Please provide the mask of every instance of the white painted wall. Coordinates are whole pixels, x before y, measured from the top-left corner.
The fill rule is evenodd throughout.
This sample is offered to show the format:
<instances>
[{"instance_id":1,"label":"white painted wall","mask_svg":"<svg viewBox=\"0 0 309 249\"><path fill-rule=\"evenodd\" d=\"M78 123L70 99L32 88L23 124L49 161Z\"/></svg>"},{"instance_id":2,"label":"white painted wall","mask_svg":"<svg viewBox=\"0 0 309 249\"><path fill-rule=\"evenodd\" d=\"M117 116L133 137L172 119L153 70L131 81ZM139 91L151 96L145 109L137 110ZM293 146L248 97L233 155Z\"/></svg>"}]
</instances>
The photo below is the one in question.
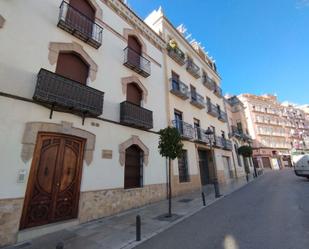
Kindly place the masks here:
<instances>
[{"instance_id":1,"label":"white painted wall","mask_svg":"<svg viewBox=\"0 0 309 249\"><path fill-rule=\"evenodd\" d=\"M94 119L86 119L83 127L81 118L76 116L59 112L54 112L53 119L49 120L49 109L33 103L25 102L4 97L0 97L0 114L1 118L0 127L0 132L1 136L0 143L1 159L0 170L1 174L0 189L0 199L24 197L27 181L21 183L17 183L18 171L26 169L28 178L32 159L25 164L21 159L22 144L21 144L26 122L46 122L59 124L63 121L72 122L74 127L82 129L90 132L96 134L96 138L95 149L92 163L88 166L84 161L83 167L81 191L86 191L116 188L123 188L124 180L124 167L119 164L119 149L118 145L129 139L133 135L137 135L141 140L150 150L149 159L149 164L144 167L144 185L164 183L166 179L165 163L165 159L160 156L157 148L158 144L158 135ZM102 159L101 155L103 149L113 150L113 159ZM99 127L92 126L91 122L100 123Z\"/></svg>"}]
</instances>

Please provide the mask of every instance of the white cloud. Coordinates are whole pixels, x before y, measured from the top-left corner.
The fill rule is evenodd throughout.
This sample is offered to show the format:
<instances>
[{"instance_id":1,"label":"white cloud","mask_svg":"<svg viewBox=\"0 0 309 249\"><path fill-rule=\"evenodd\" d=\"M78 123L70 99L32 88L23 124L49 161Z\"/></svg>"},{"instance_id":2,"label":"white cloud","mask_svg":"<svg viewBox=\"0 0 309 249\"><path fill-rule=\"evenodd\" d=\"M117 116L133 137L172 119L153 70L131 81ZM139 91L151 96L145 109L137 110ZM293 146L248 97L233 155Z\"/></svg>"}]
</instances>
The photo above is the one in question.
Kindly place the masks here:
<instances>
[{"instance_id":1,"label":"white cloud","mask_svg":"<svg viewBox=\"0 0 309 249\"><path fill-rule=\"evenodd\" d=\"M309 7L309 0L297 0L296 4L296 8L300 9L301 8Z\"/></svg>"}]
</instances>

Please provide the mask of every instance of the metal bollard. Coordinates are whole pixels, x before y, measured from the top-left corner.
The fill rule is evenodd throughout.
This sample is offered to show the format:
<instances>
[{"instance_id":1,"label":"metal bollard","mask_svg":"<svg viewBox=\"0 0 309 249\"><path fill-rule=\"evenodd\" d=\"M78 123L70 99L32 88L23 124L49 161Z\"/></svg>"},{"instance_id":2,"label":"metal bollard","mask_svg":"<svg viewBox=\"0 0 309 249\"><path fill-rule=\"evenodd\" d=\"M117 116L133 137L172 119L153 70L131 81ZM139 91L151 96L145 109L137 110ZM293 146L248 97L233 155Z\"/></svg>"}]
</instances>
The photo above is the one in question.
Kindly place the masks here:
<instances>
[{"instance_id":1,"label":"metal bollard","mask_svg":"<svg viewBox=\"0 0 309 249\"><path fill-rule=\"evenodd\" d=\"M56 246L56 249L64 249L64 245L63 242L59 242Z\"/></svg>"},{"instance_id":2,"label":"metal bollard","mask_svg":"<svg viewBox=\"0 0 309 249\"><path fill-rule=\"evenodd\" d=\"M248 183L249 181L249 174L246 174L246 179Z\"/></svg>"},{"instance_id":3,"label":"metal bollard","mask_svg":"<svg viewBox=\"0 0 309 249\"><path fill-rule=\"evenodd\" d=\"M204 192L202 192L202 196L203 206L207 206L206 205L205 195Z\"/></svg>"},{"instance_id":4,"label":"metal bollard","mask_svg":"<svg viewBox=\"0 0 309 249\"><path fill-rule=\"evenodd\" d=\"M215 193L215 197L218 198L222 196L220 193L219 185L218 180L216 177L213 181Z\"/></svg>"},{"instance_id":5,"label":"metal bollard","mask_svg":"<svg viewBox=\"0 0 309 249\"><path fill-rule=\"evenodd\" d=\"M136 241L141 241L141 219L140 215L137 215L136 218Z\"/></svg>"}]
</instances>

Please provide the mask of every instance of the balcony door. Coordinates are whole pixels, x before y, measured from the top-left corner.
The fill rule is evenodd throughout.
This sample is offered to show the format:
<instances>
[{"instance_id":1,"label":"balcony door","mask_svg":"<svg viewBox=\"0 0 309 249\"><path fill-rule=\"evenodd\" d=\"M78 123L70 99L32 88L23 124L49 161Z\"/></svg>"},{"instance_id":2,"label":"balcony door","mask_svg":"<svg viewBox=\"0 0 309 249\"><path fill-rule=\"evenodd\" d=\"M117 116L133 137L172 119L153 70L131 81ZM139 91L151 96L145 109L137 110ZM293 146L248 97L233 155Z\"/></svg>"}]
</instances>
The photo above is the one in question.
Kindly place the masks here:
<instances>
[{"instance_id":1,"label":"balcony door","mask_svg":"<svg viewBox=\"0 0 309 249\"><path fill-rule=\"evenodd\" d=\"M93 24L95 20L95 11L94 9L87 0L70 0L70 6L67 11L66 21L70 23L75 29L88 36L88 37L92 37L92 34Z\"/></svg>"},{"instance_id":2,"label":"balcony door","mask_svg":"<svg viewBox=\"0 0 309 249\"><path fill-rule=\"evenodd\" d=\"M55 133L39 133L33 159L26 192L20 228L23 229L32 227L70 219L77 217L78 209L83 157L84 146L85 140L81 138Z\"/></svg>"},{"instance_id":3,"label":"balcony door","mask_svg":"<svg viewBox=\"0 0 309 249\"><path fill-rule=\"evenodd\" d=\"M131 83L127 85L127 101L136 105L141 106L142 96L142 91L135 83Z\"/></svg>"},{"instance_id":4,"label":"balcony door","mask_svg":"<svg viewBox=\"0 0 309 249\"><path fill-rule=\"evenodd\" d=\"M175 125L178 130L180 134L183 134L183 120L182 113L176 110L174 111L175 121Z\"/></svg>"},{"instance_id":5,"label":"balcony door","mask_svg":"<svg viewBox=\"0 0 309 249\"><path fill-rule=\"evenodd\" d=\"M140 43L136 37L134 36L129 36L128 39L128 61L133 65L139 68L140 66L140 57L142 54L142 47Z\"/></svg>"},{"instance_id":6,"label":"balcony door","mask_svg":"<svg viewBox=\"0 0 309 249\"><path fill-rule=\"evenodd\" d=\"M86 84L88 76L89 68L89 67L80 57L80 56L74 53L59 53L57 63L56 69L56 73L60 75L70 79L78 82L82 84Z\"/></svg>"},{"instance_id":7,"label":"balcony door","mask_svg":"<svg viewBox=\"0 0 309 249\"><path fill-rule=\"evenodd\" d=\"M172 86L173 90L175 90L180 91L179 79L179 75L172 71Z\"/></svg>"}]
</instances>

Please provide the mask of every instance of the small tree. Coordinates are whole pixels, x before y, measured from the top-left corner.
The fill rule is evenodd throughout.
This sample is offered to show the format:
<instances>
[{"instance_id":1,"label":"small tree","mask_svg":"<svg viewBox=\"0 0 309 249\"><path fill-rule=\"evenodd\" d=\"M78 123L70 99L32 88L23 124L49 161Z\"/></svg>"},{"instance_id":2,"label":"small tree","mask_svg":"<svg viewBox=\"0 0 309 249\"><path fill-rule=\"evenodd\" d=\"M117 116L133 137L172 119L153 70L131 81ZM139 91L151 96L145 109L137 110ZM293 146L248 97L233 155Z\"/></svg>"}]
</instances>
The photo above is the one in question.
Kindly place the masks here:
<instances>
[{"instance_id":1,"label":"small tree","mask_svg":"<svg viewBox=\"0 0 309 249\"><path fill-rule=\"evenodd\" d=\"M247 162L247 158L248 158L252 157L253 153L252 147L250 146L245 145L238 148L238 154L242 155L244 158L245 166L245 170L248 175L250 172L249 166ZM254 170L256 171L255 167ZM256 172L255 173L256 175Z\"/></svg>"},{"instance_id":2,"label":"small tree","mask_svg":"<svg viewBox=\"0 0 309 249\"><path fill-rule=\"evenodd\" d=\"M172 210L171 212L172 206L171 200L172 198L171 177L171 162L182 154L183 145L181 139L181 137L177 129L173 127L168 127L164 129L161 129L159 132L160 138L158 147L160 152L161 156L168 158L168 173L169 171L168 180L168 196L169 204L168 213L168 217L172 217Z\"/></svg>"}]
</instances>

